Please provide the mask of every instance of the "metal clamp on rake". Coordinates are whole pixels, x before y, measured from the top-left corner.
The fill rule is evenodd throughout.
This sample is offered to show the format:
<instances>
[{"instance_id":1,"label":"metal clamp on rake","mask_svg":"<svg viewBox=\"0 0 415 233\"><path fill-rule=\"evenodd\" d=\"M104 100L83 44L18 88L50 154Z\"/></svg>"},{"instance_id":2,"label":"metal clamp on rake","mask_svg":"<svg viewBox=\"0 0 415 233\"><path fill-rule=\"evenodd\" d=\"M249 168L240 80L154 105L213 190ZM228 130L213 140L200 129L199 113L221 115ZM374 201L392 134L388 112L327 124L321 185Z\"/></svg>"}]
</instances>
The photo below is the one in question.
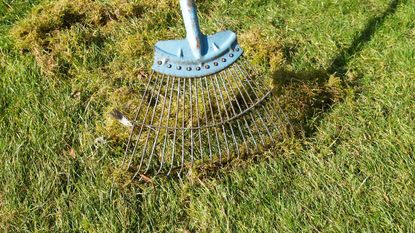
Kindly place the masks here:
<instances>
[{"instance_id":1,"label":"metal clamp on rake","mask_svg":"<svg viewBox=\"0 0 415 233\"><path fill-rule=\"evenodd\" d=\"M288 120L276 101L264 101L270 96L271 92L265 85L261 85L262 80L258 74L242 55L243 51L238 44L236 34L231 31L223 31L210 36L203 35L199 28L195 4L193 0L179 0L187 33L187 39L180 40L159 41L155 46L154 64L152 68L155 72L149 77L143 92L143 96L136 111L125 153L123 164L129 167L137 167L133 178L140 174L150 173L155 174L162 172L168 175L175 173L180 174L185 167L195 164L201 165L206 159L221 161L230 159L232 155L238 156L252 149L257 149L262 145L268 144L276 138L281 137L287 132Z\"/></svg>"}]
</instances>

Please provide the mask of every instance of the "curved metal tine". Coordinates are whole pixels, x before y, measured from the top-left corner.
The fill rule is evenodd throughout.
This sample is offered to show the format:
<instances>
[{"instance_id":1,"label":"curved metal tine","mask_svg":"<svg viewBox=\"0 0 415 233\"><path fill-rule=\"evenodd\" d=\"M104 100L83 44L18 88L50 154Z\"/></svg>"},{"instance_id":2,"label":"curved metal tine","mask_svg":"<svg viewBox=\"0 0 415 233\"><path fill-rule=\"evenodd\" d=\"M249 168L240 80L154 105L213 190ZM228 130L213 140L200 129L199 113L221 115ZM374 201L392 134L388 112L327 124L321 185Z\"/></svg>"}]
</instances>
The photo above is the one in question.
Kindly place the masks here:
<instances>
[{"instance_id":1,"label":"curved metal tine","mask_svg":"<svg viewBox=\"0 0 415 233\"><path fill-rule=\"evenodd\" d=\"M288 120L285 113L283 112L278 103L276 103L277 109L278 109L278 113L276 114L274 114L277 119L277 120L279 127L279 135L281 138L282 139L284 138L283 135L288 136L287 128L289 128L291 132L291 124ZM268 103L263 106L263 107L268 113L273 111L271 107L270 109L270 104L272 103ZM289 125L284 125L284 123L286 123ZM280 118L280 114L284 116L281 116ZM285 121L283 120L284 118L285 120Z\"/></svg>"},{"instance_id":2,"label":"curved metal tine","mask_svg":"<svg viewBox=\"0 0 415 233\"><path fill-rule=\"evenodd\" d=\"M202 79L197 79L201 82L199 82L201 90L201 94L203 106L204 115L206 126L209 125L208 116L207 114L208 110L206 106L205 96L204 92L204 88L203 84ZM212 160L212 152L210 136L209 127L206 128L207 140L208 138L209 156L210 160ZM203 156L202 157L203 159Z\"/></svg>"},{"instance_id":3,"label":"curved metal tine","mask_svg":"<svg viewBox=\"0 0 415 233\"><path fill-rule=\"evenodd\" d=\"M249 125L245 117L243 116L242 115L243 121L244 121L248 131L257 150L258 150L258 145L252 133ZM243 109L240 105L236 95L232 87L230 89L234 99L235 99L237 106L241 113L243 110ZM226 85L224 85L225 91L228 96L229 99L231 99L229 92L226 86ZM252 114L250 110L248 114L252 117L251 118L253 123L257 126L255 122L255 120L252 116ZM233 77L233 74L228 70L224 71L227 72L229 77ZM234 113L235 115L236 113L236 112L232 103L230 103L232 109ZM224 83L225 84L223 78L222 79L222 83ZM236 86L238 86L238 85L235 81ZM249 106L247 105L246 105L247 107ZM243 97L242 93L241 94Z\"/></svg>"},{"instance_id":4,"label":"curved metal tine","mask_svg":"<svg viewBox=\"0 0 415 233\"><path fill-rule=\"evenodd\" d=\"M287 127L283 125L283 122L286 122L291 133L293 132L291 123L288 118L285 112L282 110L280 105L278 104L280 103L276 103L278 111L285 119L285 121L284 121L280 118L279 114L275 114L278 120L278 125L279 132L278 132L282 139L282 135L283 133L287 134L287 131L285 130L280 130L283 129L287 129ZM259 73L247 60L244 60L244 62L248 68L249 67L257 76ZM269 109L269 105L266 105L262 108L264 108L267 114L271 114L269 112L273 111ZM243 68L245 71L247 73L246 69L243 66ZM261 93L263 93L262 90Z\"/></svg>"},{"instance_id":5,"label":"curved metal tine","mask_svg":"<svg viewBox=\"0 0 415 233\"><path fill-rule=\"evenodd\" d=\"M222 90L220 87L218 80L217 75L215 75L215 81L218 87L218 91L219 91L222 102L226 116L229 121L230 117L228 113L228 108L225 103L222 92ZM239 150L237 141L235 136L234 131L232 124L232 122L229 122L228 124L231 130L232 137L235 145L235 149L237 153L237 154L239 158ZM236 119L240 132L242 133L238 119ZM234 115L236 115L236 113L233 108L232 103L229 104L231 105ZM229 95L228 94L229 102L231 102ZM230 158L228 152L228 159ZM220 76L221 76L220 72L219 75ZM226 89L226 84L225 87ZM227 93L227 88L226 91Z\"/></svg>"},{"instance_id":6,"label":"curved metal tine","mask_svg":"<svg viewBox=\"0 0 415 233\"><path fill-rule=\"evenodd\" d=\"M228 111L228 106L227 108L222 94L221 88L219 88L219 90L221 94L222 103L225 110L226 116L228 119L228 124L232 134L232 138L235 145L235 149L238 159L240 155L238 140L235 135L235 134L232 123L234 122L229 122L229 119L233 118L229 116ZM246 146L247 145L246 142L245 137L240 124L239 119L235 119L236 123L237 123L239 132L240 134L243 138L243 142ZM234 116L238 115L233 107L231 98L229 96L228 90L226 89L226 85L223 81L222 83L225 88L226 93L228 94L229 104L231 106ZM220 71L219 76L221 79L222 81L222 71L221 73ZM216 79L217 86L220 87L219 83L217 78Z\"/></svg>"},{"instance_id":7,"label":"curved metal tine","mask_svg":"<svg viewBox=\"0 0 415 233\"><path fill-rule=\"evenodd\" d=\"M265 113L267 118L271 120L268 120L271 122L275 129L277 129L277 133L282 137L282 134L281 129L284 127L281 125L282 123L280 118L277 113L276 115L278 119L277 124L272 120L273 118L268 108L267 108L263 105L261 105L261 107ZM236 66L239 70L242 76L245 80L248 85L254 94L255 96L255 98L259 98L256 92L254 87L256 84L256 83L250 80L248 73L244 67L239 66L239 64L235 64L238 66ZM264 93L261 88L258 88L261 95L264 95ZM273 141L274 141L274 138L272 137L269 138ZM248 97L250 98L249 94Z\"/></svg>"},{"instance_id":8,"label":"curved metal tine","mask_svg":"<svg viewBox=\"0 0 415 233\"><path fill-rule=\"evenodd\" d=\"M156 175L159 174L162 169L164 165L165 153L167 142L168 137L169 133L169 129L171 111L171 107L173 98L173 94L174 84L175 78L170 76L169 75L169 79L172 79L171 84L169 97L169 101L166 120L167 120L165 132L163 142L162 150L161 155L161 159L160 166L157 172L156 171Z\"/></svg>"},{"instance_id":9,"label":"curved metal tine","mask_svg":"<svg viewBox=\"0 0 415 233\"><path fill-rule=\"evenodd\" d=\"M195 104L196 110L197 126L198 130L196 131L198 131L200 151L200 157L202 164L203 162L203 150L202 137L201 131L202 131L200 127L201 127L200 120L200 116L199 111L200 113L199 104L199 99L198 84L197 86L198 79L195 80L195 86L194 84L196 96L196 106Z\"/></svg>"},{"instance_id":10,"label":"curved metal tine","mask_svg":"<svg viewBox=\"0 0 415 233\"><path fill-rule=\"evenodd\" d=\"M153 79L154 71L152 71L151 75L150 73L150 78L149 78L147 83L145 87L145 91L141 100L138 108L135 115L132 128L131 129L128 140L127 145L125 150L123 159L122 164L121 166L123 167L125 163L128 152L128 151L135 128L136 124L134 123L136 122L140 111L142 106L142 104L144 101L144 96L147 94L148 88L150 84L152 79Z\"/></svg>"},{"instance_id":11,"label":"curved metal tine","mask_svg":"<svg viewBox=\"0 0 415 233\"><path fill-rule=\"evenodd\" d=\"M177 78L178 82L177 89L177 96L176 103L177 107L176 111L175 122L173 129L174 133L173 134L172 151L171 156L171 165L169 170L167 174L167 176L169 176L174 166L175 148L176 138L177 134L178 116L179 112L179 108L180 100L179 102L180 96L180 92L181 78Z\"/></svg>"},{"instance_id":12,"label":"curved metal tine","mask_svg":"<svg viewBox=\"0 0 415 233\"><path fill-rule=\"evenodd\" d=\"M140 164L132 179L136 179L135 178L139 173L141 170L144 160L145 156L146 158L147 147L149 143L150 139L150 136L152 132L152 130L150 127L147 132L147 134L144 147L142 151L142 154ZM149 125L152 126L153 124L156 111L159 100L161 88L163 86L163 82L165 75L163 75L160 79L159 77L160 80L156 95L157 95L151 116ZM152 102L152 98L151 97L150 103ZM152 156L151 154L149 157L149 159L151 155Z\"/></svg>"},{"instance_id":13,"label":"curved metal tine","mask_svg":"<svg viewBox=\"0 0 415 233\"><path fill-rule=\"evenodd\" d=\"M246 128L248 131L249 135L250 135L252 140L254 144L256 149L258 149L258 145L253 134L252 133L251 128L249 126L248 122L244 116L242 116L242 118L245 123ZM235 94L234 95L234 99L235 97L236 104L241 112L243 112L243 110L238 101ZM226 85L224 85L226 93L228 96L229 100L231 100L228 89L227 89ZM234 111L234 114L236 114L236 112L234 108L232 103L230 101L229 103L233 111ZM233 88L230 88L232 92L233 94ZM233 74L229 75L232 76L232 75Z\"/></svg>"},{"instance_id":14,"label":"curved metal tine","mask_svg":"<svg viewBox=\"0 0 415 233\"><path fill-rule=\"evenodd\" d=\"M245 67L246 66L248 66L254 71L255 75L259 75L259 74L243 57L241 60L241 63L244 63L245 66L241 66L240 64L236 63L235 64L236 66L239 70L242 75L242 76L246 81L252 90L256 98L258 98L258 96L255 90L259 90L260 94L263 95L265 94L262 88L258 87L256 82L251 78L248 71ZM256 89L254 88L255 86L256 88Z\"/></svg>"},{"instance_id":15,"label":"curved metal tine","mask_svg":"<svg viewBox=\"0 0 415 233\"><path fill-rule=\"evenodd\" d=\"M240 70L241 73L243 78L244 78L248 85L250 87L256 98L259 98L256 92L255 93L255 88L251 85L253 85L249 79L249 76L247 72L243 66L241 69L241 66L239 64L235 63L236 67ZM268 109L263 106L265 105L261 105L261 106L266 114L267 114L268 120L269 118L271 122L277 130L280 135L282 136L280 131L281 126L277 126L274 121L273 121ZM281 120L278 115L277 113L276 115L278 119L279 125L281 124ZM261 95L265 95L264 94L260 89ZM271 138L272 140L272 137Z\"/></svg>"},{"instance_id":16,"label":"curved metal tine","mask_svg":"<svg viewBox=\"0 0 415 233\"><path fill-rule=\"evenodd\" d=\"M294 135L293 131L293 127L290 121L289 120L288 116L286 114L281 108L281 107L277 102L277 106L279 111L284 117L289 126L290 130L290 132L293 136ZM245 58L241 60L243 61L241 62L244 62L246 66L250 67L254 72L257 75L259 75L259 72L255 69L257 68L253 67ZM278 116L279 120L282 120L279 118Z\"/></svg>"},{"instance_id":17,"label":"curved metal tine","mask_svg":"<svg viewBox=\"0 0 415 233\"><path fill-rule=\"evenodd\" d=\"M151 164L152 158L154 156L154 152L157 144L157 142L160 132L162 129L161 127L164 115L166 101L167 97L168 89L170 82L170 76L167 76L167 82L166 86L163 100L161 113L159 119L158 126L154 141L152 146L148 163L147 168L146 168L144 173L147 173L149 169ZM157 104L158 100L158 98L156 101ZM160 93L157 94L160 95ZM156 109L155 107L154 110ZM153 114L154 116L154 111Z\"/></svg>"},{"instance_id":18,"label":"curved metal tine","mask_svg":"<svg viewBox=\"0 0 415 233\"><path fill-rule=\"evenodd\" d=\"M235 116L237 115L237 112L235 110L230 97L228 91L224 82L223 77L221 73L219 73L219 75L221 78L222 83L225 88L225 91L227 94L232 111ZM238 129L242 138L243 142L244 143L247 148L248 146L247 141L245 138L244 132L243 131L240 125L240 123L239 119L235 119L236 123L237 123ZM235 147L235 149L237 153L238 159L240 155L239 146L239 145L233 131L233 128L231 123L229 123L230 126L232 131L232 135L234 139ZM223 104L226 109L226 106L222 97ZM230 119L227 113L228 112L226 112L228 119ZM221 89L220 87L219 90ZM217 82L217 79L216 80ZM219 87L219 84L218 85ZM241 111L242 113L242 110Z\"/></svg>"},{"instance_id":19,"label":"curved metal tine","mask_svg":"<svg viewBox=\"0 0 415 233\"><path fill-rule=\"evenodd\" d=\"M241 80L238 73L235 69L236 68L232 67L229 72L234 74L235 75L230 75L234 81L236 83L240 83L245 92L250 100L251 104L254 104L254 102L247 91L246 91L244 83ZM263 124L269 136L272 138L272 136L267 125L266 124L261 115L258 111L255 111L258 117ZM249 105L245 98L244 94L240 88L239 85L236 85L239 92L246 106L250 106ZM256 121L253 115L252 116L252 112L249 112L250 116L256 127L258 131L259 132L260 132L260 128L256 122ZM265 143L264 138L261 136L260 136L262 144L264 145ZM233 91L233 93L235 97L235 93Z\"/></svg>"},{"instance_id":20,"label":"curved metal tine","mask_svg":"<svg viewBox=\"0 0 415 233\"><path fill-rule=\"evenodd\" d=\"M147 119L147 116L150 108L150 104L147 104L145 115L141 124L139 133L136 141L134 147L133 152L129 160L127 168L128 167L130 167L134 156L135 155L138 144L144 128L145 127L144 125ZM151 96L149 101L150 103L153 99L154 95L154 91L159 82L161 83L161 79L157 77L155 85L154 84L151 88ZM145 98L144 95L143 98ZM142 157L141 161L143 159ZM149 128L148 130L150 130ZM139 169L138 170L139 172Z\"/></svg>"},{"instance_id":21,"label":"curved metal tine","mask_svg":"<svg viewBox=\"0 0 415 233\"><path fill-rule=\"evenodd\" d=\"M191 159L191 164L193 167L194 157L194 149L193 144L194 146L193 126L193 94L192 85L193 79L190 79L189 84L190 98L189 96L190 104L190 128L191 146L191 155L190 153Z\"/></svg>"},{"instance_id":22,"label":"curved metal tine","mask_svg":"<svg viewBox=\"0 0 415 233\"><path fill-rule=\"evenodd\" d=\"M205 81L205 86L208 96L208 101L210 108L211 115L213 123L214 126L216 123L216 122L213 110L212 103L210 96L210 93L209 88L207 83L206 78L202 79ZM214 129L216 141L219 155L220 160L221 162L222 155L221 148L220 144L217 129L215 125L213 128ZM211 158L212 160L212 157Z\"/></svg>"},{"instance_id":23,"label":"curved metal tine","mask_svg":"<svg viewBox=\"0 0 415 233\"><path fill-rule=\"evenodd\" d=\"M294 131L293 126L290 121L286 113L284 112L279 103L280 102L278 97L275 97L276 101L275 106L276 104L279 113L284 117L285 121L288 125L289 126L283 127L285 126L281 126L286 129L288 128L288 133L287 130L284 131L287 137L288 136L292 136L294 135ZM278 117L279 114L276 114L279 120L282 122L283 122L280 117ZM270 104L266 105L266 108L269 109L269 105Z\"/></svg>"},{"instance_id":24,"label":"curved metal tine","mask_svg":"<svg viewBox=\"0 0 415 233\"><path fill-rule=\"evenodd\" d=\"M226 132L224 125L224 121L225 122L222 117L222 115L220 111L220 107L216 90L216 87L213 88L216 104L218 108L218 114L220 118L221 124L222 129L224 138L225 140L225 144L227 151L227 158L229 158L230 157L230 153L229 146L227 139ZM222 157L220 157L220 162L222 162ZM215 80L216 78L216 74L214 74ZM224 108L225 112L226 112L226 107ZM218 88L219 89L220 89L219 85ZM213 84L215 83L213 82L212 82Z\"/></svg>"},{"instance_id":25,"label":"curved metal tine","mask_svg":"<svg viewBox=\"0 0 415 233\"><path fill-rule=\"evenodd\" d=\"M183 108L181 112L183 113L182 122L182 129L181 127L182 135L182 143L181 141L182 148L181 163L181 167L178 173L181 174L182 171L184 167L185 159L185 128L186 110L186 82L187 78L184 78L183 81Z\"/></svg>"}]
</instances>

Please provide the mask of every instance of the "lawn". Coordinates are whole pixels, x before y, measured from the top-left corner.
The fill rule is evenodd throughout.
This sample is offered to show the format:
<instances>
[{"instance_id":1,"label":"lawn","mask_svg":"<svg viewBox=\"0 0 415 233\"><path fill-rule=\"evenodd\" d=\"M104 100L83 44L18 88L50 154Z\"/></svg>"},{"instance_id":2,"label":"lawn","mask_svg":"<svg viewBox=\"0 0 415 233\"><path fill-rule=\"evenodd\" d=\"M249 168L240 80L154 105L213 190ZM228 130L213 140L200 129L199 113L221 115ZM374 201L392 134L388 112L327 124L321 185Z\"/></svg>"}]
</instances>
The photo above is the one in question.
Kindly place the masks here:
<instances>
[{"instance_id":1,"label":"lawn","mask_svg":"<svg viewBox=\"0 0 415 233\"><path fill-rule=\"evenodd\" d=\"M155 41L184 37L184 32L177 0L98 0L1 0L0 7L0 231L5 232L66 232L70 231L103 232L177 232L220 232L321 231L325 232L356 231L378 232L382 231L415 232L415 20L415 2L410 0L289 1L248 0L244 1L228 0L198 1L202 30L208 34L227 28L237 32L247 59L266 76L273 80L283 107L296 131L294 135L261 152L209 169L192 169L182 178L151 177L150 181L129 180L127 171L118 169L129 133L110 114L115 107L128 114L136 107L138 96L127 87L141 84L141 78L150 72Z\"/></svg>"}]
</instances>

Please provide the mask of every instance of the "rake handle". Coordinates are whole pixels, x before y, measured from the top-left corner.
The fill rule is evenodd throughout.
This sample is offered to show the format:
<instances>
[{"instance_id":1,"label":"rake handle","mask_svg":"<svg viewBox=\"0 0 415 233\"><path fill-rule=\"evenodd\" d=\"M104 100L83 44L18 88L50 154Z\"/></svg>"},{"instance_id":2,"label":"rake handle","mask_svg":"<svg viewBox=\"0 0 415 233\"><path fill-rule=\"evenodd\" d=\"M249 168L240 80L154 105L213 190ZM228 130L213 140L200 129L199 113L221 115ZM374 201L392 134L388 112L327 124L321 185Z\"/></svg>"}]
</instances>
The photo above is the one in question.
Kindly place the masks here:
<instances>
[{"instance_id":1,"label":"rake handle","mask_svg":"<svg viewBox=\"0 0 415 233\"><path fill-rule=\"evenodd\" d=\"M202 32L200 30L195 2L194 0L180 0L180 5L185 26L187 35L186 37L190 47L192 51L193 56L197 59L199 59L202 57L202 53L203 39L202 41L203 36Z\"/></svg>"}]
</instances>

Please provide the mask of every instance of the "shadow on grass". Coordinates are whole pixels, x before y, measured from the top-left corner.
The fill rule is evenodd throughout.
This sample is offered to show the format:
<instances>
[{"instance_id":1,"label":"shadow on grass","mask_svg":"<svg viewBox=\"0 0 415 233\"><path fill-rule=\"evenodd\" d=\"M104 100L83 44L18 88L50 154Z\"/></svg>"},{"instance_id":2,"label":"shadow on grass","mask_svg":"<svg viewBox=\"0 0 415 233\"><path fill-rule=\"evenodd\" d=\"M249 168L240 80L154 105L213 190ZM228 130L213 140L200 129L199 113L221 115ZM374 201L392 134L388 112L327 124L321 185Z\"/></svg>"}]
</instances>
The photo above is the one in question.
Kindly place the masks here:
<instances>
[{"instance_id":1,"label":"shadow on grass","mask_svg":"<svg viewBox=\"0 0 415 233\"><path fill-rule=\"evenodd\" d=\"M332 61L330 67L324 70L299 71L291 71L284 69L277 70L272 75L274 84L281 92L288 93L289 97L294 98L291 102L285 104L291 104L302 110L303 114L299 117L294 117L293 124L296 129L297 133L302 132L305 137L309 137L313 135L315 131L315 124L311 125L309 123L310 120L317 121L327 112L330 110L334 103L340 102L344 94L345 88L355 86L355 82L360 77L348 77L348 64L355 54L359 53L367 43L371 41L378 28L382 26L387 17L395 13L399 4L405 1L393 0L385 11L380 15L370 19L364 29L355 37L350 46L341 51Z\"/></svg>"},{"instance_id":2,"label":"shadow on grass","mask_svg":"<svg viewBox=\"0 0 415 233\"><path fill-rule=\"evenodd\" d=\"M394 0L390 2L389 6L386 11L382 14L369 20L364 30L360 32L358 36L354 39L350 46L342 51L338 56L333 59L332 65L326 70L330 73L336 73L342 76L346 75L347 69L347 64L354 55L362 50L363 46L369 42L372 38L378 28L382 26L387 17L395 13L400 2L405 3L405 1L399 0Z\"/></svg>"}]
</instances>

